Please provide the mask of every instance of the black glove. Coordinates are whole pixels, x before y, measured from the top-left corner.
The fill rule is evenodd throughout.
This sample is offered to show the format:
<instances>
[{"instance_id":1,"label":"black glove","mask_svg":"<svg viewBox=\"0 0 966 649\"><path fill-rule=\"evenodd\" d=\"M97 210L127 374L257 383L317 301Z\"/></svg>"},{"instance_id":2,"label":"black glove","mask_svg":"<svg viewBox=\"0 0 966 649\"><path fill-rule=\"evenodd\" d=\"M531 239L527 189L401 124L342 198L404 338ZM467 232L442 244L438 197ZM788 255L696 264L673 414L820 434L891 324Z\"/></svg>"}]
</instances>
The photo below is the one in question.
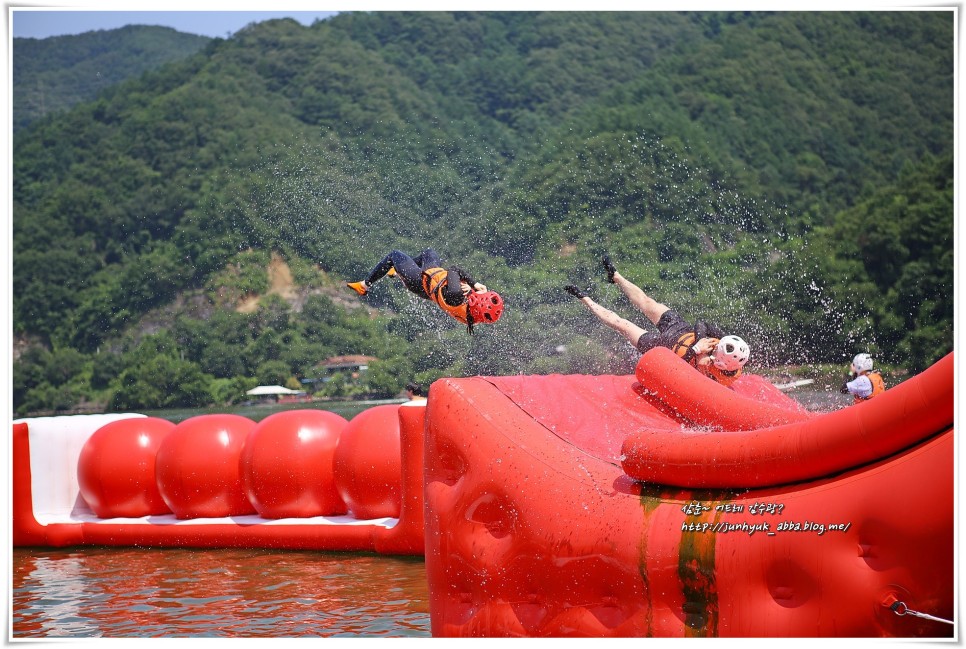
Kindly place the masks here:
<instances>
[{"instance_id":1,"label":"black glove","mask_svg":"<svg viewBox=\"0 0 966 649\"><path fill-rule=\"evenodd\" d=\"M608 282L615 283L614 275L617 271L616 268L611 261L608 254L605 253L602 258L602 264L607 274Z\"/></svg>"},{"instance_id":2,"label":"black glove","mask_svg":"<svg viewBox=\"0 0 966 649\"><path fill-rule=\"evenodd\" d=\"M576 286L571 284L572 285L567 285L563 288L570 294L579 299L588 296Z\"/></svg>"},{"instance_id":3,"label":"black glove","mask_svg":"<svg viewBox=\"0 0 966 649\"><path fill-rule=\"evenodd\" d=\"M848 394L849 390L846 382L841 386L840 391L843 394Z\"/></svg>"}]
</instances>

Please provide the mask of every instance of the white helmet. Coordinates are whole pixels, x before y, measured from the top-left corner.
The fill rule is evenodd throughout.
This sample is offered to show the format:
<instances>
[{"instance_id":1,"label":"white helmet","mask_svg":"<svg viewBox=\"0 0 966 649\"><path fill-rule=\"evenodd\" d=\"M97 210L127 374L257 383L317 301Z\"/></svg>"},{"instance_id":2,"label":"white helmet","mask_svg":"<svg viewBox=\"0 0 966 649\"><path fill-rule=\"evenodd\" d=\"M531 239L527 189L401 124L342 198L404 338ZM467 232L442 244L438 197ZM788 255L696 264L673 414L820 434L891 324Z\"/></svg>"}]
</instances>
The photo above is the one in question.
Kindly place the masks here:
<instances>
[{"instance_id":1,"label":"white helmet","mask_svg":"<svg viewBox=\"0 0 966 649\"><path fill-rule=\"evenodd\" d=\"M871 356L866 353L860 353L853 358L852 367L855 373L859 374L873 370L873 361Z\"/></svg>"},{"instance_id":2,"label":"white helmet","mask_svg":"<svg viewBox=\"0 0 966 649\"><path fill-rule=\"evenodd\" d=\"M730 371L736 371L742 368L748 362L750 355L750 349L746 342L740 337L733 335L728 335L721 338L712 354L714 365L721 370Z\"/></svg>"}]
</instances>

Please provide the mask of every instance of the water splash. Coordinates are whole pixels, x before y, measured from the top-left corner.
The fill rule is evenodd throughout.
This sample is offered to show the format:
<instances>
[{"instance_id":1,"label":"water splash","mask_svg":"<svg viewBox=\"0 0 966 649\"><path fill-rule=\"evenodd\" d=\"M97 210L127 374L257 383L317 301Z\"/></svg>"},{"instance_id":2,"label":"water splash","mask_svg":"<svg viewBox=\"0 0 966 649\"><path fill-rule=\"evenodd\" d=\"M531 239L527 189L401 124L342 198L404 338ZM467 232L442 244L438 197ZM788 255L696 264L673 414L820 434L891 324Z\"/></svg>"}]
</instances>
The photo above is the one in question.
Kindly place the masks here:
<instances>
[{"instance_id":1,"label":"water splash","mask_svg":"<svg viewBox=\"0 0 966 649\"><path fill-rule=\"evenodd\" d=\"M437 140L432 155L412 131L369 144L365 154L342 143L332 133L319 144L296 140L278 148L266 163L272 178L252 193L254 239L266 246L284 245L340 275L359 274L360 259L371 265L392 248L415 251L445 242L451 254L509 301L504 321L494 327L480 327L470 339L423 299L395 295L404 290L394 286L373 299L373 305L391 307L407 325L401 328L412 342L418 329L439 344L458 344L465 352L456 354L450 369L469 374L512 374L560 371L588 373L626 371L636 357L634 348L598 323L560 290L567 279L595 288L598 301L653 330L613 286L605 285L599 266L600 251L613 250L632 280L691 320L708 319L746 338L754 347L753 363L759 367L792 361L806 362L823 340L841 339L846 322L855 321L840 307L841 296L826 291L799 261L794 276L789 271L789 253L782 249L788 215L783 209L740 194L726 177L701 162L701 157L673 138L667 141L649 133L588 135L582 147L546 146L543 160L526 169L503 168L501 157L490 149ZM822 335L782 320L784 314L767 311L780 291L790 289L826 316L821 319ZM867 332L854 331L846 338L859 344ZM776 274L773 281L752 281L756 274ZM582 344L598 353L598 360L580 352ZM545 277L560 278L559 285L547 285Z\"/></svg>"}]
</instances>

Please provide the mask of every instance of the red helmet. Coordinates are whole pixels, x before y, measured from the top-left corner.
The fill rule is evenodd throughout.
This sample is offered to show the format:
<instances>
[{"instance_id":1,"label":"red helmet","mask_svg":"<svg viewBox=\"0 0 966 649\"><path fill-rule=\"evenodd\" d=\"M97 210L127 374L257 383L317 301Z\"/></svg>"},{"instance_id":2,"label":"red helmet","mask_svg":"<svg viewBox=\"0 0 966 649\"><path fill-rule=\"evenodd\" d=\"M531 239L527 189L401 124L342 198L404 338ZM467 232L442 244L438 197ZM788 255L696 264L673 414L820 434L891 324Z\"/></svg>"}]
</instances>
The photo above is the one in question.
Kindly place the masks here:
<instances>
[{"instance_id":1,"label":"red helmet","mask_svg":"<svg viewBox=\"0 0 966 649\"><path fill-rule=\"evenodd\" d=\"M500 318L504 308L504 303L502 297L494 291L489 290L484 292L471 292L467 298L468 310L474 323L496 323Z\"/></svg>"}]
</instances>

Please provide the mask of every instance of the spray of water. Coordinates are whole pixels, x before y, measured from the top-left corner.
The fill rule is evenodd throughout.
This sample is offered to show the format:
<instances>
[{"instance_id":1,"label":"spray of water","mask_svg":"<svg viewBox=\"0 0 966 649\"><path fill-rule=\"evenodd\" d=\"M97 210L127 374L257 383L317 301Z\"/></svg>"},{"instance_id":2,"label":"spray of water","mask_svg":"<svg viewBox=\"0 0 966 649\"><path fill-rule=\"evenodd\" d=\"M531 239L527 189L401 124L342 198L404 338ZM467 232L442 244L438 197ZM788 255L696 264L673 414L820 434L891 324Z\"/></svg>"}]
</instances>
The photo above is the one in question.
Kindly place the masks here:
<instances>
[{"instance_id":1,"label":"spray of water","mask_svg":"<svg viewBox=\"0 0 966 649\"><path fill-rule=\"evenodd\" d=\"M566 282L594 288L598 302L648 326L612 285L605 284L599 265L600 253L611 251L624 274L690 319L708 319L746 338L754 349L753 363L758 367L811 360L810 350L840 336L848 318L839 301L818 283L819 274L783 249L787 216L781 209L742 195L678 141L666 142L653 134L591 135L576 151L572 145L546 146L543 163L497 178L497 156L487 150L485 159L470 153L486 147L457 148L441 140L430 157L412 134L373 144L366 156L348 148L332 135L312 144L296 140L278 149L264 164L272 179L253 189L248 217L252 240L269 248L284 247L319 263L326 271L358 279L393 247L415 253L426 247L436 248L504 294L508 311L497 326L480 326L472 337L427 302L388 282L373 291L371 305L394 310L409 340L432 338L435 347L457 346L450 368L463 374L579 373L622 372L633 366L637 351L601 325L561 289ZM768 310L781 291L790 291L820 314L824 333L782 320L786 314ZM848 332L848 340L861 347L866 331Z\"/></svg>"}]
</instances>

